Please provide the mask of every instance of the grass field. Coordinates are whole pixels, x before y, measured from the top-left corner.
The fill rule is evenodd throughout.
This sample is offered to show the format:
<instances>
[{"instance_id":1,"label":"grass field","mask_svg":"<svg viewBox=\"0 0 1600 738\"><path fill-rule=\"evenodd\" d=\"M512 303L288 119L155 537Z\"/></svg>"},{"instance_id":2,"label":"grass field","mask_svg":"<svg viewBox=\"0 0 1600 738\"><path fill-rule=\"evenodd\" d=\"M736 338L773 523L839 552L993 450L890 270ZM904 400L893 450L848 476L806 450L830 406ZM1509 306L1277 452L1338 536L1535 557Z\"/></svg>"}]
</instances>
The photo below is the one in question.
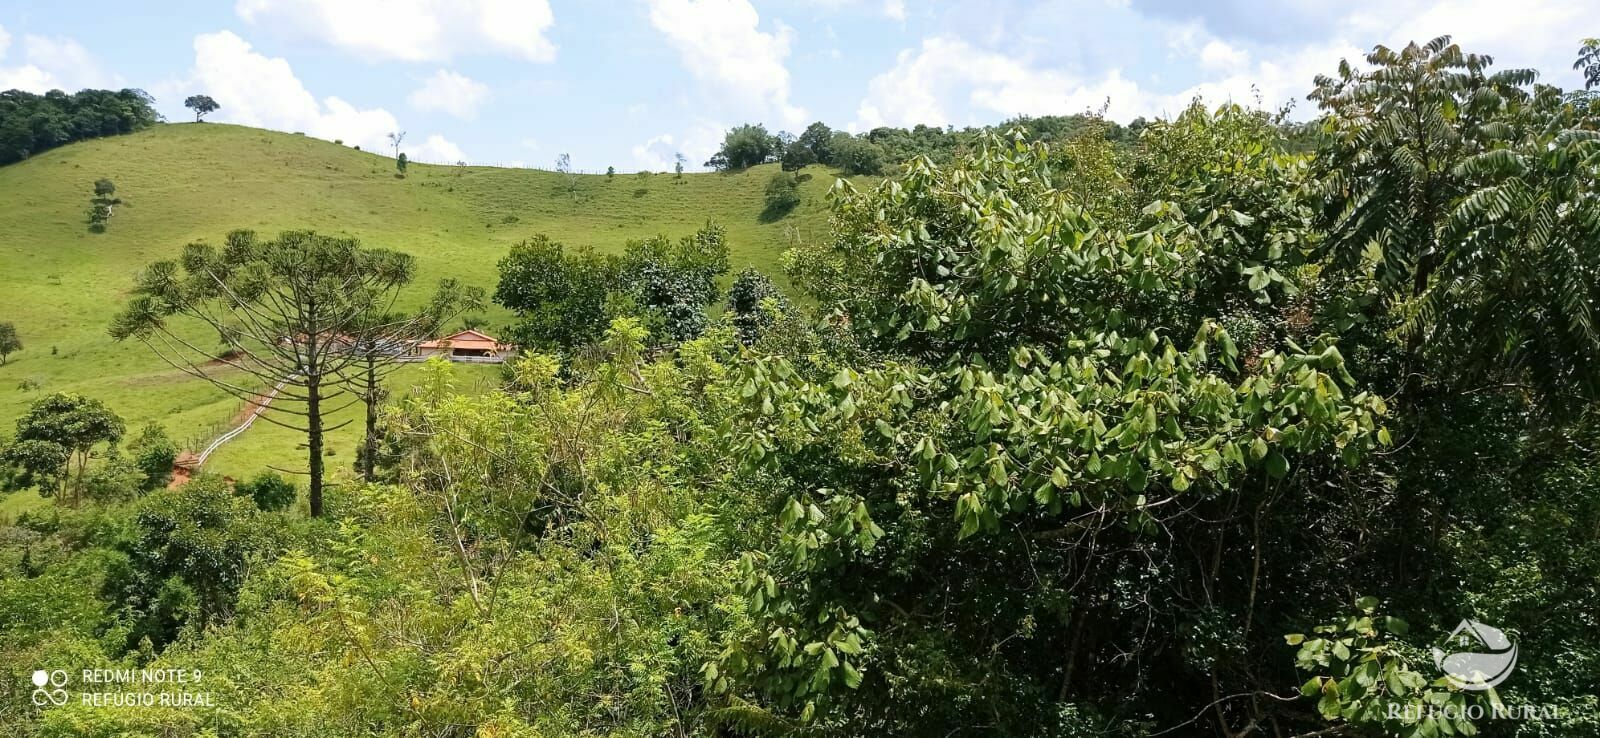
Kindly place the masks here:
<instances>
[{"instance_id":1,"label":"grass field","mask_svg":"<svg viewBox=\"0 0 1600 738\"><path fill-rule=\"evenodd\" d=\"M196 444L220 432L240 410L240 402L167 366L141 344L111 342L105 328L145 263L178 254L185 244L202 239L216 243L231 229L246 228L268 233L301 227L353 236L368 244L415 254L421 275L410 291L419 300L440 277L455 277L494 291L497 262L515 242L541 232L567 244L619 251L627 240L661 233L683 236L711 219L728 228L734 271L753 264L780 280L775 258L793 242L821 237L826 229L825 194L833 175L816 168L802 185L803 203L792 213L771 223L762 218L764 189L776 164L737 173L666 174L566 175L547 171L412 164L405 179L396 178L392 159L312 138L231 125L164 124L137 134L69 145L0 169L0 320L15 323L26 348L0 367L0 434L32 402L47 392L71 391L102 399L127 420L131 432L148 420L162 423L180 444ZM305 468L293 434L260 423L214 456L207 469L240 476L267 465ZM114 181L121 200L105 233L89 233L85 217L94 182L103 176ZM359 433L354 424L332 436L332 468L349 468ZM489 331L503 325L508 314L490 311ZM392 379L401 385L412 375L408 367Z\"/></svg>"}]
</instances>

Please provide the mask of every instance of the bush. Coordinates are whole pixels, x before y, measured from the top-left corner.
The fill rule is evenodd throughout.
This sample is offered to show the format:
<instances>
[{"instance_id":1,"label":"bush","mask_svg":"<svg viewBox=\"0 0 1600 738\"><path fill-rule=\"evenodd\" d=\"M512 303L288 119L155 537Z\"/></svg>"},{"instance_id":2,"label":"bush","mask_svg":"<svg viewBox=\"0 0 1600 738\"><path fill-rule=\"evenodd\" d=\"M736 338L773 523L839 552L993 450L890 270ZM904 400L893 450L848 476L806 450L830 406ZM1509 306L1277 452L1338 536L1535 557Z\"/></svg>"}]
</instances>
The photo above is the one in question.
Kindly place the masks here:
<instances>
[{"instance_id":1,"label":"bush","mask_svg":"<svg viewBox=\"0 0 1600 738\"><path fill-rule=\"evenodd\" d=\"M748 345L759 338L762 331L773 323L777 312L788 311L789 302L766 275L754 267L747 267L738 276L728 291L727 308L739 340Z\"/></svg>"},{"instance_id":2,"label":"bush","mask_svg":"<svg viewBox=\"0 0 1600 738\"><path fill-rule=\"evenodd\" d=\"M885 155L882 148L869 141L838 132L831 143L832 164L849 175L881 175L885 170Z\"/></svg>"},{"instance_id":3,"label":"bush","mask_svg":"<svg viewBox=\"0 0 1600 738\"><path fill-rule=\"evenodd\" d=\"M91 501L103 504L120 502L133 499L145 492L146 476L137 464L133 461L119 455L110 457L106 462L86 474L83 484L83 496Z\"/></svg>"},{"instance_id":4,"label":"bush","mask_svg":"<svg viewBox=\"0 0 1600 738\"><path fill-rule=\"evenodd\" d=\"M107 595L124 604L134 618L126 635L129 646L146 637L157 646L171 642L180 628L191 622L211 623L230 617L239 588L247 578L252 563L274 546L266 531L257 523L254 510L228 491L222 479L214 475L199 475L186 485L145 497L134 520L133 539L121 546L128 559L127 567L107 575Z\"/></svg>"},{"instance_id":5,"label":"bush","mask_svg":"<svg viewBox=\"0 0 1600 738\"><path fill-rule=\"evenodd\" d=\"M782 153L782 145L778 137L769 134L764 126L758 124L738 126L728 131L721 148L705 165L720 171L741 170L773 160Z\"/></svg>"},{"instance_id":6,"label":"bush","mask_svg":"<svg viewBox=\"0 0 1600 738\"><path fill-rule=\"evenodd\" d=\"M618 257L583 248L567 251L563 245L539 234L532 239L513 246L509 254L499 262L500 280L494 297L497 302L516 312L522 319L512 328L512 339L523 346L545 350L569 348L587 343L599 337L606 324L604 305L607 291L616 286L620 267Z\"/></svg>"},{"instance_id":7,"label":"bush","mask_svg":"<svg viewBox=\"0 0 1600 738\"><path fill-rule=\"evenodd\" d=\"M237 483L234 490L236 495L251 498L258 509L264 511L278 511L288 508L298 496L296 486L276 473L270 472L263 472L249 481Z\"/></svg>"},{"instance_id":8,"label":"bush","mask_svg":"<svg viewBox=\"0 0 1600 738\"><path fill-rule=\"evenodd\" d=\"M130 447L133 465L142 472L144 478L142 488L146 491L164 487L171 481L174 464L178 453L178 448L159 425L150 422L142 429L139 436Z\"/></svg>"},{"instance_id":9,"label":"bush","mask_svg":"<svg viewBox=\"0 0 1600 738\"><path fill-rule=\"evenodd\" d=\"M799 190L799 178L793 171L778 171L769 181L765 190L765 208L761 216L763 222L772 222L789 214L801 201Z\"/></svg>"}]
</instances>

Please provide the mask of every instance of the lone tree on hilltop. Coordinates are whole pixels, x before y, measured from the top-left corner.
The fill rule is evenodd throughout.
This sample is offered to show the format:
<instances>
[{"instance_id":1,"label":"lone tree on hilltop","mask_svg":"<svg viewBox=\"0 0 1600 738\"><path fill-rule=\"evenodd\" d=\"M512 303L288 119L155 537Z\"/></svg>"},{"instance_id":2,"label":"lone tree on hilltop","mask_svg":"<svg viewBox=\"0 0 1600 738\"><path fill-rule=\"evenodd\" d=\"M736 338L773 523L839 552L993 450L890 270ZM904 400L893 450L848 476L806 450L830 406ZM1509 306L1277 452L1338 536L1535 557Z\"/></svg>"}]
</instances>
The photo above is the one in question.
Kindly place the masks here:
<instances>
[{"instance_id":1,"label":"lone tree on hilltop","mask_svg":"<svg viewBox=\"0 0 1600 738\"><path fill-rule=\"evenodd\" d=\"M9 355L22 350L23 346L14 324L9 322L0 323L0 365L4 365Z\"/></svg>"},{"instance_id":2,"label":"lone tree on hilltop","mask_svg":"<svg viewBox=\"0 0 1600 738\"><path fill-rule=\"evenodd\" d=\"M721 147L705 165L719 171L738 171L774 160L782 156L783 148L781 140L768 132L764 126L757 124L748 124L736 127L728 131Z\"/></svg>"},{"instance_id":3,"label":"lone tree on hilltop","mask_svg":"<svg viewBox=\"0 0 1600 738\"><path fill-rule=\"evenodd\" d=\"M192 95L185 99L184 105L195 112L196 118L196 122L202 122L204 116L218 110L221 106L212 97L205 95Z\"/></svg>"},{"instance_id":4,"label":"lone tree on hilltop","mask_svg":"<svg viewBox=\"0 0 1600 738\"><path fill-rule=\"evenodd\" d=\"M188 246L180 259L153 262L140 274L132 297L109 328L114 339L138 338L174 367L201 378L247 402L256 402L264 388L278 388L277 395L260 418L307 435L310 513L319 517L323 512L324 434L348 423L324 426L326 416L360 400L350 395L346 380L367 357L357 350L357 331L381 331L382 327L367 325L373 316L389 312L400 289L415 277L414 258L396 251L363 248L357 240L301 231L287 231L268 241L247 230L230 232L221 250L200 242ZM171 322L175 316L198 320L215 331L221 342L195 341L192 332ZM398 350L384 356L386 361L405 353ZM400 335L405 329L396 324L387 328Z\"/></svg>"},{"instance_id":5,"label":"lone tree on hilltop","mask_svg":"<svg viewBox=\"0 0 1600 738\"><path fill-rule=\"evenodd\" d=\"M570 196L575 200L578 198L577 185L578 179L572 168L570 154L566 153L561 153L556 160L556 171L563 175L563 182Z\"/></svg>"}]
</instances>

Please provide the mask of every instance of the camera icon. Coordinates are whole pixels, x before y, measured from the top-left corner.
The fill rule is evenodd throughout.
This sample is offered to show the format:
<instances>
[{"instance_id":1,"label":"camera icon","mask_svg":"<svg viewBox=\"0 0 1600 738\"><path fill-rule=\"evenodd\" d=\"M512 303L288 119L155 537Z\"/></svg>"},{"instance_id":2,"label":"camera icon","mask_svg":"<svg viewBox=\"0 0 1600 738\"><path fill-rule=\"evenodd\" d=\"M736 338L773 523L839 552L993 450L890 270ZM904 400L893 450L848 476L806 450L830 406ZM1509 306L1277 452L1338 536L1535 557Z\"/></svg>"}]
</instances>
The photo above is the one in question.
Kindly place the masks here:
<instances>
[{"instance_id":1,"label":"camera icon","mask_svg":"<svg viewBox=\"0 0 1600 738\"><path fill-rule=\"evenodd\" d=\"M62 670L48 671L41 669L33 672L31 679L36 688L33 692L31 698L34 705L39 706L53 705L58 706L64 705L68 699L68 692L62 688L68 681L67 673Z\"/></svg>"}]
</instances>

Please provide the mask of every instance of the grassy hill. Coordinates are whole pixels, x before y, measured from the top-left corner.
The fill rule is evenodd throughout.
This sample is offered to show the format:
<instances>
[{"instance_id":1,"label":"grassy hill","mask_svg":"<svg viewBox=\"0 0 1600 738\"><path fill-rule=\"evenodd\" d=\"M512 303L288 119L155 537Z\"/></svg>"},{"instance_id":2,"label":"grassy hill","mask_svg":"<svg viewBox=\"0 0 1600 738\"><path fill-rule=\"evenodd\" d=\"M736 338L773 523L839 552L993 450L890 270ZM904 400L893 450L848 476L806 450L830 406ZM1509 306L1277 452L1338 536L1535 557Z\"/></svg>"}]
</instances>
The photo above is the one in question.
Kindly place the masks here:
<instances>
[{"instance_id":1,"label":"grassy hill","mask_svg":"<svg viewBox=\"0 0 1600 738\"><path fill-rule=\"evenodd\" d=\"M413 164L406 179L396 178L392 159L317 139L224 124L166 124L141 133L68 145L0 170L0 321L15 322L26 348L0 368L0 434L33 401L47 392L72 391L103 399L135 428L149 420L159 421L181 444L196 443L226 427L241 409L238 401L167 366L140 343L113 343L104 331L141 267L152 260L175 255L192 240L219 242L227 230L247 228L269 233L296 227L356 236L366 244L414 253L421 273L412 290L419 300L438 278L452 276L494 290L497 262L513 243L540 232L566 243L618 251L629 238L688 234L711 218L729 229L734 271L753 264L778 277L774 259L794 240L819 237L826 228L824 196L833 176L818 169L802 186L804 201L792 214L770 223L763 218L763 192L776 164L733 174L672 174L565 175L545 171ZM267 463L302 469L293 434L260 423L216 455L208 470L245 474ZM122 201L104 234L88 232L85 215L96 178L111 178ZM333 437L331 466L346 469L353 460L357 431L352 426ZM506 313L490 312L490 330L505 323ZM481 366L463 374L473 380L489 376ZM403 384L411 369L395 375Z\"/></svg>"}]
</instances>

